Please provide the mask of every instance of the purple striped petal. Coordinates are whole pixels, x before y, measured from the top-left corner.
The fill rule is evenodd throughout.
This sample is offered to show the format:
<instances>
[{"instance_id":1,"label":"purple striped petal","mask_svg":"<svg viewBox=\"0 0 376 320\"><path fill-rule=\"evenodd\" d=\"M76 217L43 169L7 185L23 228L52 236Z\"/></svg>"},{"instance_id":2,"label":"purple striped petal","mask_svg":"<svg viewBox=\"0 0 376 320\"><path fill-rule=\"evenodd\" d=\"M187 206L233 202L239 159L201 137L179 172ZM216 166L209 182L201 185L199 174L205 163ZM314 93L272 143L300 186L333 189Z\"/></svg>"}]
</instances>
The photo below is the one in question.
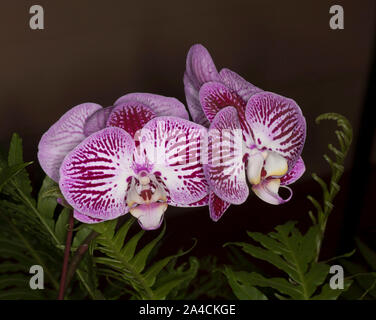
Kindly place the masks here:
<instances>
[{"instance_id":1,"label":"purple striped petal","mask_svg":"<svg viewBox=\"0 0 376 320\"><path fill-rule=\"evenodd\" d=\"M113 219L127 212L125 200L128 187L128 179L132 174L130 167L132 163L132 155L135 147L132 137L122 129L113 127L115 128L106 128L94 134L87 138L68 155L64 160L60 170L60 188L65 198L70 205L79 212L92 218L105 219L103 220Z\"/></svg>"},{"instance_id":2,"label":"purple striped petal","mask_svg":"<svg viewBox=\"0 0 376 320\"><path fill-rule=\"evenodd\" d=\"M214 192L210 192L209 205L209 210L211 219L215 222L219 220L230 206L231 205L230 203L223 200L217 196L216 196Z\"/></svg>"},{"instance_id":3,"label":"purple striped petal","mask_svg":"<svg viewBox=\"0 0 376 320\"><path fill-rule=\"evenodd\" d=\"M159 117L150 121L142 130L138 137L140 142L140 155L145 154L148 160L152 165L152 170L154 174L160 178L168 190L169 196L172 202L181 206L191 204L200 200L208 194L208 187L201 163L206 142L206 129L199 125L183 119L172 117Z\"/></svg>"},{"instance_id":4,"label":"purple striped petal","mask_svg":"<svg viewBox=\"0 0 376 320\"><path fill-rule=\"evenodd\" d=\"M110 115L107 122L107 127L118 127L123 129L129 133L133 138L136 132L144 127L144 125L156 116L156 113L150 108L139 102L131 101L130 103L129 101L115 106Z\"/></svg>"},{"instance_id":5,"label":"purple striped petal","mask_svg":"<svg viewBox=\"0 0 376 320\"><path fill-rule=\"evenodd\" d=\"M189 79L185 73L183 80L184 82L184 87L188 108L192 117L193 121L204 126L205 127L209 127L210 124L202 109L199 99L199 90L194 87L192 83Z\"/></svg>"},{"instance_id":6,"label":"purple striped petal","mask_svg":"<svg viewBox=\"0 0 376 320\"><path fill-rule=\"evenodd\" d=\"M171 97L166 97L154 94L146 93L131 93L121 97L116 101L114 105L117 106L117 105L134 101L138 102L148 107L158 116L173 116L189 120L189 116L184 104L175 98Z\"/></svg>"},{"instance_id":7,"label":"purple striped petal","mask_svg":"<svg viewBox=\"0 0 376 320\"><path fill-rule=\"evenodd\" d=\"M74 210L74 218L83 223L90 224L99 223L104 221L106 220L101 219L93 218L89 216L83 214L76 210Z\"/></svg>"},{"instance_id":8,"label":"purple striped petal","mask_svg":"<svg viewBox=\"0 0 376 320\"><path fill-rule=\"evenodd\" d=\"M92 134L105 128L107 123L108 118L113 109L113 107L107 107L98 110L88 118L85 124L84 129L84 133L86 137L90 136Z\"/></svg>"},{"instance_id":9,"label":"purple striped petal","mask_svg":"<svg viewBox=\"0 0 376 320\"><path fill-rule=\"evenodd\" d=\"M257 196L264 201L270 204L277 205L282 204L290 200L292 196L292 191L289 187L280 185L280 179L264 179L260 184L252 186L252 189ZM279 196L278 192L280 187L286 188L290 193L289 197L287 199L283 199L283 198Z\"/></svg>"},{"instance_id":10,"label":"purple striped petal","mask_svg":"<svg viewBox=\"0 0 376 320\"><path fill-rule=\"evenodd\" d=\"M210 187L216 194L221 199L234 204L241 204L247 199L249 192L246 180L243 158L243 140L237 113L236 109L232 107L226 107L217 114L213 121L209 130L208 144L208 163L205 167L205 173L209 181Z\"/></svg>"},{"instance_id":11,"label":"purple striped petal","mask_svg":"<svg viewBox=\"0 0 376 320\"><path fill-rule=\"evenodd\" d=\"M292 169L280 179L281 181L281 185L289 185L295 182L296 181L304 174L305 170L305 165L303 160L300 156L298 160Z\"/></svg>"},{"instance_id":12,"label":"purple striped petal","mask_svg":"<svg viewBox=\"0 0 376 320\"><path fill-rule=\"evenodd\" d=\"M242 129L248 132L247 125L245 120L245 116L246 102L234 91L233 91L222 84L217 82L208 82L202 86L199 93L200 101L203 110L209 122L212 122L217 113L222 109L226 107L231 106L235 108L238 113L240 123Z\"/></svg>"},{"instance_id":13,"label":"purple striped petal","mask_svg":"<svg viewBox=\"0 0 376 320\"><path fill-rule=\"evenodd\" d=\"M196 44L191 47L188 53L186 61L186 70L184 76L184 83L186 98L189 110L194 121L205 126L209 126L201 107L199 100L199 91L201 86L205 83L211 81L220 81L220 77L213 61L209 53L205 47L199 44Z\"/></svg>"},{"instance_id":14,"label":"purple striped petal","mask_svg":"<svg viewBox=\"0 0 376 320\"><path fill-rule=\"evenodd\" d=\"M92 103L84 103L74 107L67 112L54 124L44 134L41 139L38 146L38 159L42 168L49 177L58 183L59 179L59 169L63 160L66 155L82 141L85 139L84 128L86 120L94 113L98 110L103 109L100 105Z\"/></svg>"},{"instance_id":15,"label":"purple striped petal","mask_svg":"<svg viewBox=\"0 0 376 320\"><path fill-rule=\"evenodd\" d=\"M248 101L252 95L263 91L263 90L255 86L247 81L239 75L231 70L226 68L225 68L220 71L220 76L223 84L224 84L229 88L237 93L244 101Z\"/></svg>"},{"instance_id":16,"label":"purple striped petal","mask_svg":"<svg viewBox=\"0 0 376 320\"><path fill-rule=\"evenodd\" d=\"M269 150L274 151L288 160L289 168L292 168L299 157L302 151L304 145L306 134L306 124L305 119L299 107L294 100L286 98L277 94L269 92L263 92L252 96L248 102L246 110L246 118L251 130L251 135L256 145L259 150Z\"/></svg>"},{"instance_id":17,"label":"purple striped petal","mask_svg":"<svg viewBox=\"0 0 376 320\"><path fill-rule=\"evenodd\" d=\"M206 195L206 196L198 201L192 202L194 203L184 204L175 203L170 199L168 202L169 205L179 207L198 207L207 206L209 203L209 195Z\"/></svg>"}]
</instances>

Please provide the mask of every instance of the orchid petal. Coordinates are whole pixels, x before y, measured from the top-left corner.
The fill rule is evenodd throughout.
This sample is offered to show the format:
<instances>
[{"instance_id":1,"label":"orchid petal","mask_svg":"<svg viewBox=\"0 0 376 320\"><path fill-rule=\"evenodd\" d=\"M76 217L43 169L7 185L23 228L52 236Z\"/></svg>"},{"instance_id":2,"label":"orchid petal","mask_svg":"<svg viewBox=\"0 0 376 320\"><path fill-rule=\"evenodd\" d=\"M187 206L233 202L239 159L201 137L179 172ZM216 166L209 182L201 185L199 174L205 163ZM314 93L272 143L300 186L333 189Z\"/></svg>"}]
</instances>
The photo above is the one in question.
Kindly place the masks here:
<instances>
[{"instance_id":1,"label":"orchid petal","mask_svg":"<svg viewBox=\"0 0 376 320\"><path fill-rule=\"evenodd\" d=\"M220 72L220 76L223 84L224 84L229 88L237 93L244 101L248 101L252 95L263 91L263 90L255 86L247 81L239 75L231 70L226 68L223 68Z\"/></svg>"},{"instance_id":2,"label":"orchid petal","mask_svg":"<svg viewBox=\"0 0 376 320\"><path fill-rule=\"evenodd\" d=\"M241 204L248 198L249 191L246 181L243 158L243 144L242 133L236 109L232 107L226 107L217 114L213 121L209 130L208 164L205 167L205 173L209 181L211 188L216 194L221 199L234 204Z\"/></svg>"},{"instance_id":3,"label":"orchid petal","mask_svg":"<svg viewBox=\"0 0 376 320\"><path fill-rule=\"evenodd\" d=\"M183 119L172 117L158 117L148 122L137 137L140 143L140 147L136 150L142 150L135 155L136 162L141 162L142 155L144 154L151 165L154 175L159 177L168 190L171 201L181 205L187 205L198 201L205 197L208 193L208 186L202 167L203 150L205 150L206 136L206 129L199 125Z\"/></svg>"},{"instance_id":4,"label":"orchid petal","mask_svg":"<svg viewBox=\"0 0 376 320\"><path fill-rule=\"evenodd\" d=\"M183 80L184 82L184 87L188 108L194 122L204 126L205 127L209 127L210 123L204 113L201 106L199 98L199 90L195 88L190 80L185 73Z\"/></svg>"},{"instance_id":5,"label":"orchid petal","mask_svg":"<svg viewBox=\"0 0 376 320\"><path fill-rule=\"evenodd\" d=\"M286 174L288 170L288 165L287 160L280 155L274 152L268 152L265 160L264 169L266 172L265 178L272 176L275 177L280 177Z\"/></svg>"},{"instance_id":6,"label":"orchid petal","mask_svg":"<svg viewBox=\"0 0 376 320\"><path fill-rule=\"evenodd\" d=\"M84 128L86 120L95 112L102 108L100 105L92 103L84 103L74 107L67 112L54 124L50 128L42 137L38 146L38 159L42 168L50 178L57 182L59 181L59 169L63 160L66 155L82 141L85 139Z\"/></svg>"},{"instance_id":7,"label":"orchid petal","mask_svg":"<svg viewBox=\"0 0 376 320\"><path fill-rule=\"evenodd\" d=\"M156 113L148 107L138 102L133 101L129 102L130 101L118 105L114 108L109 116L107 123L107 127L118 127L123 129L129 133L133 137L135 136L136 132L144 127L144 125L156 116Z\"/></svg>"},{"instance_id":8,"label":"orchid petal","mask_svg":"<svg viewBox=\"0 0 376 320\"><path fill-rule=\"evenodd\" d=\"M289 185L296 181L304 174L305 170L305 165L303 160L300 156L298 160L292 169L286 174L284 176L280 178L281 182L281 185Z\"/></svg>"},{"instance_id":9,"label":"orchid petal","mask_svg":"<svg viewBox=\"0 0 376 320\"><path fill-rule=\"evenodd\" d=\"M106 128L94 134L87 138L70 153L64 160L60 169L60 174L61 178L59 183L62 193L69 204L83 215L87 215L93 218L106 219L104 220L113 219L123 214L128 211L125 201L128 185L129 178L132 174L130 167L132 162L132 155L135 147L132 137L122 129L114 127L115 128Z\"/></svg>"},{"instance_id":10,"label":"orchid petal","mask_svg":"<svg viewBox=\"0 0 376 320\"><path fill-rule=\"evenodd\" d=\"M256 185L260 183L261 179L261 174L264 163L264 158L261 152L256 151L255 153L251 153L248 158L247 161L247 176L248 180L251 184Z\"/></svg>"},{"instance_id":11,"label":"orchid petal","mask_svg":"<svg viewBox=\"0 0 376 320\"><path fill-rule=\"evenodd\" d=\"M209 197L209 210L211 219L216 222L217 221L222 217L226 210L230 207L230 203L223 200L217 196L216 196L214 192L211 192Z\"/></svg>"},{"instance_id":12,"label":"orchid petal","mask_svg":"<svg viewBox=\"0 0 376 320\"><path fill-rule=\"evenodd\" d=\"M263 92L254 95L248 100L246 111L246 118L251 130L251 135L258 149L263 150L270 150L279 154L288 161L289 168L292 168L295 163L298 159L302 151L304 145L306 134L306 124L305 119L299 107L295 101L270 92Z\"/></svg>"},{"instance_id":13,"label":"orchid petal","mask_svg":"<svg viewBox=\"0 0 376 320\"><path fill-rule=\"evenodd\" d=\"M260 184L252 186L252 189L257 196L264 201L270 204L276 205L284 203L290 200L292 196L292 191L289 187L280 185L280 179L264 179ZM278 192L280 187L284 187L290 191L290 195L287 199L283 199L279 196Z\"/></svg>"},{"instance_id":14,"label":"orchid petal","mask_svg":"<svg viewBox=\"0 0 376 320\"><path fill-rule=\"evenodd\" d=\"M205 83L211 81L220 81L220 77L213 61L209 53L205 47L199 44L196 44L191 47L188 53L186 61L186 70L184 76L184 84L187 103L191 114L194 121L203 125L207 126L209 125L202 110L199 100L199 91L201 86Z\"/></svg>"},{"instance_id":15,"label":"orchid petal","mask_svg":"<svg viewBox=\"0 0 376 320\"><path fill-rule=\"evenodd\" d=\"M185 204L175 203L170 199L168 200L168 204L172 206L181 207L198 207L207 206L209 203L209 195L206 195L206 196L198 201L192 202L194 203Z\"/></svg>"},{"instance_id":16,"label":"orchid petal","mask_svg":"<svg viewBox=\"0 0 376 320\"><path fill-rule=\"evenodd\" d=\"M159 95L147 93L131 93L121 97L115 102L115 106L126 103L134 101L138 102L148 107L158 116L173 116L181 118L188 120L189 116L184 104L175 98L171 97L166 97Z\"/></svg>"},{"instance_id":17,"label":"orchid petal","mask_svg":"<svg viewBox=\"0 0 376 320\"><path fill-rule=\"evenodd\" d=\"M98 110L89 117L86 122L84 128L84 133L86 137L90 136L92 134L105 128L106 126L107 120L109 116L113 109L113 107L105 107L107 108L102 108Z\"/></svg>"},{"instance_id":18,"label":"orchid petal","mask_svg":"<svg viewBox=\"0 0 376 320\"><path fill-rule=\"evenodd\" d=\"M134 208L130 209L130 213L137 218L140 225L144 230L154 230L160 227L163 220L163 216L168 206L166 202L154 202L152 203L139 205Z\"/></svg>"},{"instance_id":19,"label":"orchid petal","mask_svg":"<svg viewBox=\"0 0 376 320\"><path fill-rule=\"evenodd\" d=\"M212 122L217 113L222 109L226 107L231 106L235 108L238 113L239 119L242 129L247 125L245 119L245 113L246 103L236 92L231 90L224 85L220 83L216 82L208 82L201 87L199 95L202 108L209 122Z\"/></svg>"},{"instance_id":20,"label":"orchid petal","mask_svg":"<svg viewBox=\"0 0 376 320\"><path fill-rule=\"evenodd\" d=\"M93 218L87 215L85 215L76 210L74 210L74 218L79 221L83 223L90 224L99 223L105 221L104 219Z\"/></svg>"}]
</instances>

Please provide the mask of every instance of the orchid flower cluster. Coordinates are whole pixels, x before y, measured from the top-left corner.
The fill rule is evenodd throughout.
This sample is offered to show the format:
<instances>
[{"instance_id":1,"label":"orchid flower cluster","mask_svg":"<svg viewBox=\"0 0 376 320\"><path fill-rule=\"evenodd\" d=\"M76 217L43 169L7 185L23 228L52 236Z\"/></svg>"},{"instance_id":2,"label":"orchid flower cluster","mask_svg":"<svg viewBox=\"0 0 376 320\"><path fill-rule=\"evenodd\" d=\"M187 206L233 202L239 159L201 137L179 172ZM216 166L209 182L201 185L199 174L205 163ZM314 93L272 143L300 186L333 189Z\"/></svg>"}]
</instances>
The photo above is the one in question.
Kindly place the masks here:
<instances>
[{"instance_id":1,"label":"orchid flower cluster","mask_svg":"<svg viewBox=\"0 0 376 320\"><path fill-rule=\"evenodd\" d=\"M218 71L208 51L200 44L191 47L188 53L184 78L184 86L187 103L193 122L189 120L189 115L184 105L176 99L148 93L132 93L121 97L112 106L104 108L96 103L86 103L75 106L67 112L42 136L38 149L38 158L42 168L51 179L58 183L65 200L73 209L75 218L84 223L96 223L117 218L129 212L146 231L160 227L167 206L186 207L208 206L212 220L217 221L232 204L238 205L246 201L249 195L249 186L258 197L271 204L282 204L291 199L292 192L288 185L299 179L306 169L301 155L306 135L306 122L299 107L294 100L260 89L229 69ZM289 189L290 196L284 200L278 193L281 187Z\"/></svg>"}]
</instances>

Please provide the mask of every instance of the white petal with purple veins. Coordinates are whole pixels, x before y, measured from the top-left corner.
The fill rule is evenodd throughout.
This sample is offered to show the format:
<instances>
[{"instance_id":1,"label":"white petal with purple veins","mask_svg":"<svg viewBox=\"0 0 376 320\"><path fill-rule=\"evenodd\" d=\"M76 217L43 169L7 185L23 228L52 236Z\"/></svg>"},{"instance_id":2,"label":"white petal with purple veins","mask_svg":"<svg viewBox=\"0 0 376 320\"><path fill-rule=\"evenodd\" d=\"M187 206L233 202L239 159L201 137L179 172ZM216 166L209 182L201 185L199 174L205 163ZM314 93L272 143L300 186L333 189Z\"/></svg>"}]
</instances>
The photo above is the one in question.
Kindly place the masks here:
<instances>
[{"instance_id":1,"label":"white petal with purple veins","mask_svg":"<svg viewBox=\"0 0 376 320\"><path fill-rule=\"evenodd\" d=\"M221 199L217 196L216 196L214 192L210 192L209 204L209 208L210 218L215 222L219 220L230 206L231 204Z\"/></svg>"},{"instance_id":2,"label":"white petal with purple veins","mask_svg":"<svg viewBox=\"0 0 376 320\"><path fill-rule=\"evenodd\" d=\"M303 160L300 156L298 160L292 169L286 174L281 178L281 185L289 185L295 182L296 181L304 174L305 170L305 165Z\"/></svg>"},{"instance_id":3,"label":"white petal with purple veins","mask_svg":"<svg viewBox=\"0 0 376 320\"><path fill-rule=\"evenodd\" d=\"M135 101L130 101L122 103L115 106L108 118L107 123L107 127L118 127L123 129L129 133L133 138L137 131L142 129L144 125L156 116L156 114L151 108L147 106L142 103Z\"/></svg>"},{"instance_id":4,"label":"white petal with purple veins","mask_svg":"<svg viewBox=\"0 0 376 320\"><path fill-rule=\"evenodd\" d=\"M74 218L83 223L90 224L99 223L104 221L103 219L99 219L90 217L91 216L84 215L76 210L74 210Z\"/></svg>"},{"instance_id":5,"label":"white petal with purple veins","mask_svg":"<svg viewBox=\"0 0 376 320\"><path fill-rule=\"evenodd\" d=\"M152 166L153 173L158 176L167 188L172 202L182 205L190 204L199 201L207 195L208 191L208 187L203 170L202 162L203 154L203 150L205 150L207 129L197 124L179 118L171 117L159 117L150 121L141 131L138 137L140 143L137 154L141 154L137 158L136 162L140 161L142 155L144 154L147 160Z\"/></svg>"},{"instance_id":6,"label":"white petal with purple veins","mask_svg":"<svg viewBox=\"0 0 376 320\"><path fill-rule=\"evenodd\" d=\"M221 199L234 204L241 204L248 198L249 190L246 181L243 158L244 154L242 133L239 122L236 109L232 107L227 107L220 111L214 119L209 130L208 163L205 167L205 172L210 184L211 189Z\"/></svg>"},{"instance_id":7,"label":"white petal with purple veins","mask_svg":"<svg viewBox=\"0 0 376 320\"><path fill-rule=\"evenodd\" d=\"M113 219L123 214L128 210L125 201L128 185L129 178L132 174L130 167L132 162L132 156L134 149L134 142L131 136L121 128L113 128L106 128L94 134L87 138L68 155L64 160L60 170L60 188L65 198L69 204L81 214L100 219Z\"/></svg>"},{"instance_id":8,"label":"white petal with purple veins","mask_svg":"<svg viewBox=\"0 0 376 320\"><path fill-rule=\"evenodd\" d=\"M226 107L231 106L235 108L238 114L239 119L241 128L246 135L249 131L248 125L245 118L246 102L234 91L222 84L217 82L208 82L201 87L199 95L201 104L205 114L209 121L212 122L217 113L221 110Z\"/></svg>"},{"instance_id":9,"label":"white petal with purple veins","mask_svg":"<svg viewBox=\"0 0 376 320\"><path fill-rule=\"evenodd\" d=\"M67 112L53 125L49 129L42 137L38 146L38 159L42 168L50 178L57 182L59 181L59 170L62 162L65 156L82 141L85 139L84 128L87 119L98 110L103 109L100 105L93 103L84 103L74 107Z\"/></svg>"},{"instance_id":10,"label":"white petal with purple veins","mask_svg":"<svg viewBox=\"0 0 376 320\"><path fill-rule=\"evenodd\" d=\"M298 105L292 100L270 92L264 92L253 95L247 103L246 114L246 118L251 130L251 135L258 149L263 150L272 150L288 160L289 168L292 168L299 157L302 151L304 145L306 134L306 122Z\"/></svg>"}]
</instances>

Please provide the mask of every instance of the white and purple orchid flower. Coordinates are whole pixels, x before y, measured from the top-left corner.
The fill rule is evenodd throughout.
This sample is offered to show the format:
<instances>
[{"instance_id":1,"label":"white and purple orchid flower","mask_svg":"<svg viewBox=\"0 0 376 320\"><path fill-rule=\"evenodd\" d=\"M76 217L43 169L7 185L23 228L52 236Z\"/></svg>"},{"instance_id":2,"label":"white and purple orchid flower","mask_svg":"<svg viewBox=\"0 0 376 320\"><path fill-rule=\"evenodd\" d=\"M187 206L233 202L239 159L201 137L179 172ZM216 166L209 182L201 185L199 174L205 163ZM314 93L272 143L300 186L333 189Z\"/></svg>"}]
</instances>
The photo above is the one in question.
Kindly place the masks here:
<instances>
[{"instance_id":1,"label":"white and purple orchid flower","mask_svg":"<svg viewBox=\"0 0 376 320\"><path fill-rule=\"evenodd\" d=\"M306 122L298 105L292 100L271 92L266 92L248 82L236 73L228 69L222 69L219 73L209 53L202 45L197 44L191 47L188 53L184 81L187 103L194 121L209 128L208 163L205 167L205 173L209 183L210 189L209 209L211 218L215 221L219 219L231 204L241 204L246 200L249 194L247 178L255 194L263 200L271 204L280 204L289 200L292 195L291 189L287 186L301 177L305 170L305 165L300 155L304 145L306 134ZM281 198L278 193L280 187L286 187L290 192L290 196L286 199Z\"/></svg>"},{"instance_id":2,"label":"white and purple orchid flower","mask_svg":"<svg viewBox=\"0 0 376 320\"><path fill-rule=\"evenodd\" d=\"M74 209L74 218L85 223L95 223L116 218L128 212L137 218L142 228L148 230L159 228L168 205L183 207L208 205L208 186L203 170L201 150L205 150L206 128L188 121L188 115L183 104L176 99L143 93L134 93L122 97L115 102L114 106L105 108L93 103L87 103L76 106L63 115L43 136L39 144L38 158L42 167L49 177L58 182L65 199Z\"/></svg>"}]
</instances>

